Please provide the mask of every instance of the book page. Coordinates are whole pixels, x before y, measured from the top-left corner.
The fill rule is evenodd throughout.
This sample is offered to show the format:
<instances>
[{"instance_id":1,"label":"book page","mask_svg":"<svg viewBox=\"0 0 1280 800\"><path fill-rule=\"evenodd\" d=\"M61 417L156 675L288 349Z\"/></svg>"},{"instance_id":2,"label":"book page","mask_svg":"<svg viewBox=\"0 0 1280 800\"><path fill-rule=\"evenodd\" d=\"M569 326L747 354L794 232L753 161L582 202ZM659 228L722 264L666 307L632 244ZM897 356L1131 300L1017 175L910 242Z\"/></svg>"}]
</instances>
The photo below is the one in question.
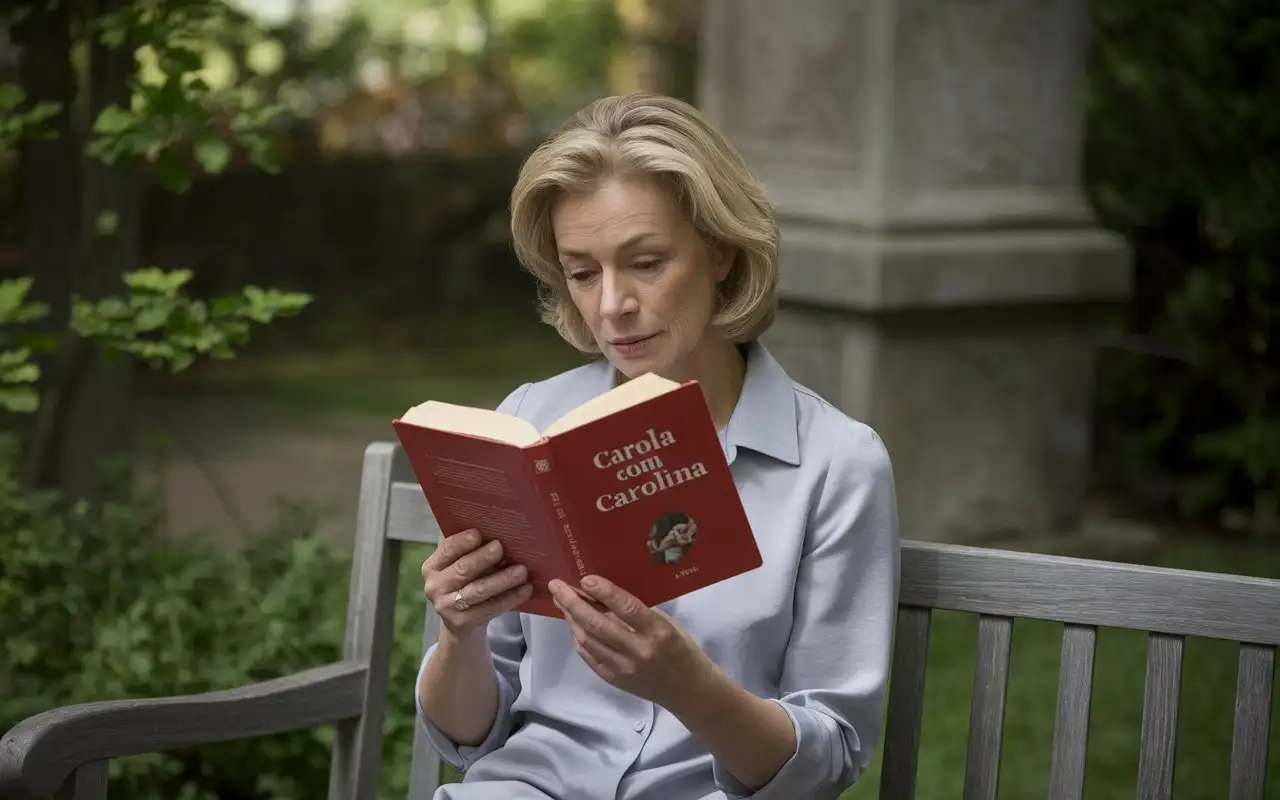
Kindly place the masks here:
<instances>
[{"instance_id":1,"label":"book page","mask_svg":"<svg viewBox=\"0 0 1280 800\"><path fill-rule=\"evenodd\" d=\"M566 413L546 428L543 434L547 437L556 435L662 395L679 388L680 384L652 373L648 373L632 379L588 401Z\"/></svg>"},{"instance_id":2,"label":"book page","mask_svg":"<svg viewBox=\"0 0 1280 800\"><path fill-rule=\"evenodd\" d=\"M406 423L434 429L483 437L523 447L537 442L541 437L537 430L525 420L488 409L463 406L439 401L429 400L410 409L399 419Z\"/></svg>"}]
</instances>

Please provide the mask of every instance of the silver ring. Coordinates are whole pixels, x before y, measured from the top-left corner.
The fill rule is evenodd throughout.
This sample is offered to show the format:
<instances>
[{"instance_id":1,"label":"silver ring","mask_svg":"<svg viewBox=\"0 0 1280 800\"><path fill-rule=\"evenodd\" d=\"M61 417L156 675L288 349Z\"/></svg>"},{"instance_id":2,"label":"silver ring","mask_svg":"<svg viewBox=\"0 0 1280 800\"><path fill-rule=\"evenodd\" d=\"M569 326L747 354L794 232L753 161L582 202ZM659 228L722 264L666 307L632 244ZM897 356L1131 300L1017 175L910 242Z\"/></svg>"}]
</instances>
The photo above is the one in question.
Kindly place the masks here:
<instances>
[{"instance_id":1,"label":"silver ring","mask_svg":"<svg viewBox=\"0 0 1280 800\"><path fill-rule=\"evenodd\" d=\"M465 611L471 607L470 605L462 596L461 589L455 592L453 599L453 603L456 610L460 611Z\"/></svg>"}]
</instances>

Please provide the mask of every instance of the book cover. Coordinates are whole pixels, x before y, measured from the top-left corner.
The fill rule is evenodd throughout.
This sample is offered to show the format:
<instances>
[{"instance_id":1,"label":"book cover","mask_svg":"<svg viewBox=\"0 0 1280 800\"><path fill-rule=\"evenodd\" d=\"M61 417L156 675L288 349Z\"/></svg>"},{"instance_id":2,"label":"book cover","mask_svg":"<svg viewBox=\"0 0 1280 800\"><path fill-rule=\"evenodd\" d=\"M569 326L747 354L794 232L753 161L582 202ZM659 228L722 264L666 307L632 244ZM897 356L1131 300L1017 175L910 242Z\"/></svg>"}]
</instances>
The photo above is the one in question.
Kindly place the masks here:
<instances>
[{"instance_id":1,"label":"book cover","mask_svg":"<svg viewBox=\"0 0 1280 800\"><path fill-rule=\"evenodd\" d=\"M700 388L692 381L668 393L556 435L550 439L551 469L560 474L570 487L564 494L586 570L615 582L652 606L761 566L761 557Z\"/></svg>"},{"instance_id":2,"label":"book cover","mask_svg":"<svg viewBox=\"0 0 1280 800\"><path fill-rule=\"evenodd\" d=\"M715 426L697 383L666 383L656 394L646 395L619 409L595 400L595 415L582 413L568 426L550 425L546 436L517 429L508 418L487 424L490 411L434 428L430 422L397 420L392 423L444 535L475 527L486 538L502 541L507 562L527 566L535 593L517 610L559 618L545 584L554 577L575 585L587 573L604 576L652 606L761 566L761 557L723 452Z\"/></svg>"}]
</instances>

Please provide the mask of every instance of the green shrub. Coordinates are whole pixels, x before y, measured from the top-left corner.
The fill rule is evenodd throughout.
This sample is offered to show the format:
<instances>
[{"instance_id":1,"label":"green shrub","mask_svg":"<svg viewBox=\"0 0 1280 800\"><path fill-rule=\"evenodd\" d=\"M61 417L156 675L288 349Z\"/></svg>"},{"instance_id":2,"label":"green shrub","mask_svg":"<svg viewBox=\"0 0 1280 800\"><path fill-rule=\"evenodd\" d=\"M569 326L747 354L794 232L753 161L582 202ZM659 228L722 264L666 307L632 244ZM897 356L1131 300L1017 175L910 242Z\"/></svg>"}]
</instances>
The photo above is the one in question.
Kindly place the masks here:
<instances>
[{"instance_id":1,"label":"green shrub","mask_svg":"<svg viewBox=\"0 0 1280 800\"><path fill-rule=\"evenodd\" d=\"M1280 254L1280 227L1275 210L1280 199L1280 109L1272 99L1280 70L1280 28L1262 0L1227 0L1173 7L1148 0L1101 0L1094 6L1098 35L1090 77L1086 184L1104 223L1124 234L1135 249L1136 295L1128 310L1128 327L1146 346L1106 359L1100 387L1100 422L1117 466L1116 477L1157 475L1172 485L1171 509L1215 522L1232 509L1264 519L1280 513L1280 300L1275 260Z\"/></svg>"},{"instance_id":2,"label":"green shrub","mask_svg":"<svg viewBox=\"0 0 1280 800\"><path fill-rule=\"evenodd\" d=\"M349 553L315 534L315 511L287 505L271 529L254 536L244 550L233 550L196 538L178 540L157 536L163 517L158 497L126 469L116 470L101 509L92 515L83 505L67 505L53 492L31 494L18 491L13 475L13 447L0 458L0 524L7 533L0 583L0 635L7 649L0 666L0 731L28 716L59 705L97 700L195 693L230 688L277 677L341 659L350 565ZM326 795L333 730L329 727L116 760L111 769L112 794L142 800L305 800ZM421 643L422 605L417 553L408 553L403 561L380 796L403 799L407 792L413 730L412 690Z\"/></svg>"}]
</instances>

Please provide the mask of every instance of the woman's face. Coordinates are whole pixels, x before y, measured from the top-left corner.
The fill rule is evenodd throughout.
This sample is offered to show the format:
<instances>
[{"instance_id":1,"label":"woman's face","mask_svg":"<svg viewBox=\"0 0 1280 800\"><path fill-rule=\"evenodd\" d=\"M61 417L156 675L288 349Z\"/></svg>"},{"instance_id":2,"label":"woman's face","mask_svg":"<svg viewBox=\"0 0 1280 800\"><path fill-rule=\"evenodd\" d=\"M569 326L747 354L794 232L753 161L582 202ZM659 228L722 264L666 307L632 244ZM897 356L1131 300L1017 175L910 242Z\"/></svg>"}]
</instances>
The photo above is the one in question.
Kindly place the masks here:
<instances>
[{"instance_id":1,"label":"woman's face","mask_svg":"<svg viewBox=\"0 0 1280 800\"><path fill-rule=\"evenodd\" d=\"M570 298L587 324L603 355L628 379L650 371L679 382L693 377L692 364L705 341L717 303L717 285L726 278L732 260L728 249L708 246L660 184L647 177L606 180L591 191L563 196L552 211L552 224L559 257L566 276Z\"/></svg>"}]
</instances>

